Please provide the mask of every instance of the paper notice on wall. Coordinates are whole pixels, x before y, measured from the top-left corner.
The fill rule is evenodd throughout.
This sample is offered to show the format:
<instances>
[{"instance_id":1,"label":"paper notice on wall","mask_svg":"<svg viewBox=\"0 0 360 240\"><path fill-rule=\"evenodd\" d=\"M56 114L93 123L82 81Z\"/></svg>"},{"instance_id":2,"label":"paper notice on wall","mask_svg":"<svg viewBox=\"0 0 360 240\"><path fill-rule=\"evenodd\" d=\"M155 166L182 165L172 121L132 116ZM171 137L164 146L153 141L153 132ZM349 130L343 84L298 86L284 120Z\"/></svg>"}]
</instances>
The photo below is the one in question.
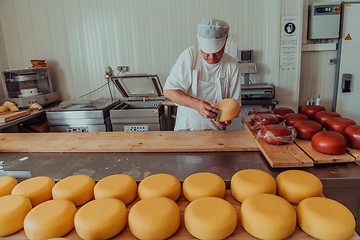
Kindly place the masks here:
<instances>
[{"instance_id":1,"label":"paper notice on wall","mask_svg":"<svg viewBox=\"0 0 360 240\"><path fill-rule=\"evenodd\" d=\"M293 44L291 45L281 45L280 62L280 67L285 68L295 68L297 65L297 45Z\"/></svg>"},{"instance_id":2,"label":"paper notice on wall","mask_svg":"<svg viewBox=\"0 0 360 240\"><path fill-rule=\"evenodd\" d=\"M298 27L299 29L298 22L298 16L283 16L281 20L281 39L282 41L293 40L297 40L298 38Z\"/></svg>"},{"instance_id":3,"label":"paper notice on wall","mask_svg":"<svg viewBox=\"0 0 360 240\"><path fill-rule=\"evenodd\" d=\"M238 35L234 34L229 34L225 47L225 52L231 56L235 59L238 60Z\"/></svg>"}]
</instances>

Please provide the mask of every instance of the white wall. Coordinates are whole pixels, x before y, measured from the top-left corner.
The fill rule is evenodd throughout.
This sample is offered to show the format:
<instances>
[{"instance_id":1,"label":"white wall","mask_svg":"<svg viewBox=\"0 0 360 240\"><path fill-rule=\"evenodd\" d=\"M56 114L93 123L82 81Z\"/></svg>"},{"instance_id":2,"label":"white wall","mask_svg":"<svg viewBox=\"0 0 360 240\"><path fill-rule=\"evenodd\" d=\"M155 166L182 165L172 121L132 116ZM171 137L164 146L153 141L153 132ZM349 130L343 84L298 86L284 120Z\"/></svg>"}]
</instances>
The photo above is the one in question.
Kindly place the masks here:
<instances>
[{"instance_id":1,"label":"white wall","mask_svg":"<svg viewBox=\"0 0 360 240\"><path fill-rule=\"evenodd\" d=\"M225 20L230 24L230 33L239 35L239 49L245 50L254 49L254 59L257 64L258 73L250 76L253 83L268 83L276 85L276 98L281 106L286 106L297 109L300 91L301 35L297 41L285 42L280 40L280 24L281 16L298 16L301 24L303 15L303 0L185 0L179 1L158 0L0 0L0 21L7 66L11 69L29 67L31 59L46 59L51 72L54 89L60 92L61 99L77 98L105 84L104 71L108 65L115 69L119 65L130 65L130 73L139 73L158 74L163 84L179 54L186 48L196 44L196 25L205 18L213 17ZM298 45L298 63L295 68L283 69L279 67L281 44L294 44ZM107 87L90 96L94 98L110 97ZM115 97L120 98L118 92Z\"/></svg>"}]
</instances>

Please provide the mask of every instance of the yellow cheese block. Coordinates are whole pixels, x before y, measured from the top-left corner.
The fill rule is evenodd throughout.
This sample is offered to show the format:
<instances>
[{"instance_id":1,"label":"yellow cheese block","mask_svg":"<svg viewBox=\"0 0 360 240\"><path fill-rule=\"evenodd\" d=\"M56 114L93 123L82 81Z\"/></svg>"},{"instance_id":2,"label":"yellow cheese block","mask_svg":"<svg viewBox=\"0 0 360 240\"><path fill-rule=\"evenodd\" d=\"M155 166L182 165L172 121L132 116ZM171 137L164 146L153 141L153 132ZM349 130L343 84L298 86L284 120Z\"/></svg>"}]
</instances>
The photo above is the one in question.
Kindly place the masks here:
<instances>
[{"instance_id":1,"label":"yellow cheese block","mask_svg":"<svg viewBox=\"0 0 360 240\"><path fill-rule=\"evenodd\" d=\"M108 239L113 237L123 230L127 222L127 212L125 204L121 201L115 198L103 198L94 200L87 203L79 209L75 216L74 223L75 221L75 228L77 233L82 239L93 240L97 240Z\"/></svg>"},{"instance_id":2,"label":"yellow cheese block","mask_svg":"<svg viewBox=\"0 0 360 240\"><path fill-rule=\"evenodd\" d=\"M319 178L312 174L308 172L300 170L288 170L279 174L276 178L277 190L277 194L287 200L291 203L297 204L306 198L311 197L321 197L322 195L323 185Z\"/></svg>"},{"instance_id":3,"label":"yellow cheese block","mask_svg":"<svg viewBox=\"0 0 360 240\"><path fill-rule=\"evenodd\" d=\"M45 176L38 176L40 177L35 177L27 179L21 182L14 187L12 191L12 195L21 195L25 196L29 198L31 202L33 207L52 198L52 189L55 184L54 180L52 178Z\"/></svg>"},{"instance_id":4,"label":"yellow cheese block","mask_svg":"<svg viewBox=\"0 0 360 240\"><path fill-rule=\"evenodd\" d=\"M8 176L3 176L1 177L0 178L0 197L7 195L11 195L11 193L13 189L18 183L18 182L14 177Z\"/></svg>"},{"instance_id":5,"label":"yellow cheese block","mask_svg":"<svg viewBox=\"0 0 360 240\"><path fill-rule=\"evenodd\" d=\"M128 218L130 231L136 237L140 239L165 239L170 237L176 232L180 225L180 211L178 205L174 201L169 198L165 197L151 197L139 201L130 209Z\"/></svg>"},{"instance_id":6,"label":"yellow cheese block","mask_svg":"<svg viewBox=\"0 0 360 240\"><path fill-rule=\"evenodd\" d=\"M229 121L237 117L238 117L239 113L240 113L241 109L240 105L238 101L232 98L226 98L216 103L213 107L214 107L221 110L220 117L219 115L219 120L220 122L224 122Z\"/></svg>"},{"instance_id":7,"label":"yellow cheese block","mask_svg":"<svg viewBox=\"0 0 360 240\"><path fill-rule=\"evenodd\" d=\"M230 203L223 199L215 197L202 197L204 198L199 198L191 202L186 208L184 214L184 219L186 228L190 234L199 239L223 239L231 235L234 231L236 227L237 223L237 214L235 209Z\"/></svg>"},{"instance_id":8,"label":"yellow cheese block","mask_svg":"<svg viewBox=\"0 0 360 240\"><path fill-rule=\"evenodd\" d=\"M94 188L94 195L95 199L106 198L112 197L121 200L124 204L128 204L136 198L137 194L137 184L135 179L131 176L124 174L114 174L116 175L111 175L104 178L97 182Z\"/></svg>"},{"instance_id":9,"label":"yellow cheese block","mask_svg":"<svg viewBox=\"0 0 360 240\"><path fill-rule=\"evenodd\" d=\"M149 197L162 196L167 197L175 201L179 198L181 190L181 185L179 180L175 177L169 174L156 174L147 177L140 182L138 188L139 199L144 199Z\"/></svg>"},{"instance_id":10,"label":"yellow cheese block","mask_svg":"<svg viewBox=\"0 0 360 240\"><path fill-rule=\"evenodd\" d=\"M226 188L224 180L219 176L215 174L206 172L202 172L200 173L196 173L191 175L184 180L183 185L183 193L185 198L190 202L198 198L205 197L216 197L223 198L225 194L225 190Z\"/></svg>"},{"instance_id":11,"label":"yellow cheese block","mask_svg":"<svg viewBox=\"0 0 360 240\"><path fill-rule=\"evenodd\" d=\"M248 197L259 193L263 193L276 194L276 182L274 178L268 173L260 170L254 169L248 169L237 172L233 175L231 179L231 191L232 195L237 201L242 202Z\"/></svg>"},{"instance_id":12,"label":"yellow cheese block","mask_svg":"<svg viewBox=\"0 0 360 240\"><path fill-rule=\"evenodd\" d=\"M18 195L9 195L0 197L0 237L8 236L18 231L23 228L24 219L28 213L32 208L30 199L24 196Z\"/></svg>"},{"instance_id":13,"label":"yellow cheese block","mask_svg":"<svg viewBox=\"0 0 360 240\"><path fill-rule=\"evenodd\" d=\"M296 212L292 205L284 199L276 195L263 193L247 197L242 204L240 210L240 216L242 225L247 232L255 237L262 239L284 239L290 236L294 232L296 225Z\"/></svg>"},{"instance_id":14,"label":"yellow cheese block","mask_svg":"<svg viewBox=\"0 0 360 240\"><path fill-rule=\"evenodd\" d=\"M76 208L74 204L70 201L66 200L49 200L33 208L28 214L25 218L24 223L24 228L26 236L32 240L39 240L60 237L66 234L73 229L74 225L74 219L76 212Z\"/></svg>"},{"instance_id":15,"label":"yellow cheese block","mask_svg":"<svg viewBox=\"0 0 360 240\"><path fill-rule=\"evenodd\" d=\"M53 199L60 199L69 200L77 206L81 205L89 201L94 197L94 192L93 194L95 183L94 179L89 176L85 175L76 175L72 176L63 179L56 183L52 190Z\"/></svg>"},{"instance_id":16,"label":"yellow cheese block","mask_svg":"<svg viewBox=\"0 0 360 240\"><path fill-rule=\"evenodd\" d=\"M355 229L355 220L351 212L345 206L338 202L334 200L321 197L310 197L300 202L297 207L298 224L301 229L308 234L315 238L319 239L336 240L343 239L347 239L351 237L354 233Z\"/></svg>"},{"instance_id":17,"label":"yellow cheese block","mask_svg":"<svg viewBox=\"0 0 360 240\"><path fill-rule=\"evenodd\" d=\"M1 105L0 108L0 112L4 112L9 110L7 106Z\"/></svg>"}]
</instances>

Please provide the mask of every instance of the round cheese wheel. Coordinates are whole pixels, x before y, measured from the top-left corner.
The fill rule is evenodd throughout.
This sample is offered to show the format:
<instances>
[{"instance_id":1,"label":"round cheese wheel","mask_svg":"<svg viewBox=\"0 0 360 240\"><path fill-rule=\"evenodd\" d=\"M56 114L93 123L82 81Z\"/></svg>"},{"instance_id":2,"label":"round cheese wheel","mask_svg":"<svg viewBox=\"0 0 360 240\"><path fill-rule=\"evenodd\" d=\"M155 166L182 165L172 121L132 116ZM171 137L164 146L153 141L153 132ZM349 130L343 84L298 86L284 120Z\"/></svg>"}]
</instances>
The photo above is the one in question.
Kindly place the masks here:
<instances>
[{"instance_id":1,"label":"round cheese wheel","mask_svg":"<svg viewBox=\"0 0 360 240\"><path fill-rule=\"evenodd\" d=\"M273 113L278 115L283 116L289 113L295 113L291 108L283 107L278 107L274 109L273 112Z\"/></svg>"},{"instance_id":2,"label":"round cheese wheel","mask_svg":"<svg viewBox=\"0 0 360 240\"><path fill-rule=\"evenodd\" d=\"M273 114L273 113L270 109L262 108L253 108L255 109L251 109L248 113L248 115L249 115L256 114L254 115L261 114Z\"/></svg>"},{"instance_id":3,"label":"round cheese wheel","mask_svg":"<svg viewBox=\"0 0 360 240\"><path fill-rule=\"evenodd\" d=\"M111 175L104 178L97 182L94 188L94 195L95 199L108 198L116 198L120 200L125 204L129 204L131 202L136 198L137 194L137 184L135 179L131 176L124 174L114 174L116 175Z\"/></svg>"},{"instance_id":4,"label":"round cheese wheel","mask_svg":"<svg viewBox=\"0 0 360 240\"><path fill-rule=\"evenodd\" d=\"M276 195L270 194L262 193L247 197L241 206L240 213L241 223L246 231L255 237L262 239L284 239L290 236L294 232L296 225L296 212L292 205L284 199Z\"/></svg>"},{"instance_id":5,"label":"round cheese wheel","mask_svg":"<svg viewBox=\"0 0 360 240\"><path fill-rule=\"evenodd\" d=\"M11 195L11 193L13 189L18 183L18 182L14 177L8 176L3 176L1 177L0 178L0 197L8 195Z\"/></svg>"},{"instance_id":6,"label":"round cheese wheel","mask_svg":"<svg viewBox=\"0 0 360 240\"><path fill-rule=\"evenodd\" d=\"M312 137L311 141L311 145L313 149L321 153L332 155L337 155L342 154L346 151L347 147L347 141L345 137L341 134L337 132L331 131L322 131L317 133Z\"/></svg>"},{"instance_id":7,"label":"round cheese wheel","mask_svg":"<svg viewBox=\"0 0 360 240\"><path fill-rule=\"evenodd\" d=\"M305 232L311 236L317 239L326 239L331 240L344 239L348 239L352 237L354 233L355 229L355 220L352 213L345 206L338 202L334 200L322 197L312 197L301 201L297 207L297 211L298 223L299 227Z\"/></svg>"},{"instance_id":8,"label":"round cheese wheel","mask_svg":"<svg viewBox=\"0 0 360 240\"><path fill-rule=\"evenodd\" d=\"M308 172L299 170L288 170L279 174L276 178L277 190L277 194L285 199L291 203L297 204L306 198L311 197L321 197L322 195L323 185L319 178L312 174Z\"/></svg>"},{"instance_id":9,"label":"round cheese wheel","mask_svg":"<svg viewBox=\"0 0 360 240\"><path fill-rule=\"evenodd\" d=\"M323 126L325 127L326 126L326 122L329 118L336 117L341 117L341 115L335 112L331 111L320 111L316 113L315 116L314 120L317 122L318 122Z\"/></svg>"},{"instance_id":10,"label":"round cheese wheel","mask_svg":"<svg viewBox=\"0 0 360 240\"><path fill-rule=\"evenodd\" d=\"M306 105L301 108L301 113L307 116L309 120L314 120L315 116L316 113L320 111L326 111L326 108L322 106L314 105Z\"/></svg>"},{"instance_id":11,"label":"round cheese wheel","mask_svg":"<svg viewBox=\"0 0 360 240\"><path fill-rule=\"evenodd\" d=\"M294 126L295 123L299 121L309 120L307 119L309 118L305 115L300 113L288 113L290 114L286 114L283 118L285 122L286 125L289 126Z\"/></svg>"},{"instance_id":12,"label":"round cheese wheel","mask_svg":"<svg viewBox=\"0 0 360 240\"><path fill-rule=\"evenodd\" d=\"M293 127L288 127L283 125L277 124L269 124L269 125L262 126L264 127L260 130L260 135L262 140L270 144L279 145L283 144L287 144L293 142L296 136L295 131L293 135L293 130L289 129Z\"/></svg>"},{"instance_id":13,"label":"round cheese wheel","mask_svg":"<svg viewBox=\"0 0 360 240\"><path fill-rule=\"evenodd\" d=\"M327 120L325 124L326 130L340 132L338 133L344 134L345 129L349 126L354 125L356 125L356 122L348 118L338 117L334 117L327 119Z\"/></svg>"},{"instance_id":14,"label":"round cheese wheel","mask_svg":"<svg viewBox=\"0 0 360 240\"><path fill-rule=\"evenodd\" d=\"M360 149L360 125L351 125L346 128L344 132L344 136L345 136L348 142L349 147L357 149Z\"/></svg>"},{"instance_id":15,"label":"round cheese wheel","mask_svg":"<svg viewBox=\"0 0 360 240\"><path fill-rule=\"evenodd\" d=\"M312 140L311 139L314 134L323 130L323 126L319 123L311 120L305 120L303 121L299 121L294 124L294 128L296 129L297 134L297 138L308 140Z\"/></svg>"},{"instance_id":16,"label":"round cheese wheel","mask_svg":"<svg viewBox=\"0 0 360 240\"><path fill-rule=\"evenodd\" d=\"M14 187L12 191L12 195L21 195L25 196L29 198L31 202L33 207L52 198L52 189L55 184L55 182L52 178L44 176L38 176L40 177L35 177L27 179L21 182Z\"/></svg>"},{"instance_id":17,"label":"round cheese wheel","mask_svg":"<svg viewBox=\"0 0 360 240\"><path fill-rule=\"evenodd\" d=\"M125 204L121 201L115 198L102 198L91 201L87 203L79 209L75 216L74 220L76 232L82 239L93 240L102 240L108 239L113 237L123 230L127 222L127 212Z\"/></svg>"},{"instance_id":18,"label":"round cheese wheel","mask_svg":"<svg viewBox=\"0 0 360 240\"><path fill-rule=\"evenodd\" d=\"M74 204L70 201L66 200L50 200L40 204L32 209L25 218L24 223L24 228L26 236L31 239L46 239L51 238L60 237L66 234L73 229L74 225L74 219L76 212L76 208Z\"/></svg>"},{"instance_id":19,"label":"round cheese wheel","mask_svg":"<svg viewBox=\"0 0 360 240\"><path fill-rule=\"evenodd\" d=\"M142 180L139 184L138 189L138 194L140 199L144 199L149 197L162 196L167 197L175 201L179 198L181 190L181 186L180 182L177 178L172 175L168 174L154 174L156 175L151 175Z\"/></svg>"},{"instance_id":20,"label":"round cheese wheel","mask_svg":"<svg viewBox=\"0 0 360 240\"><path fill-rule=\"evenodd\" d=\"M128 219L129 227L132 234L136 237L140 239L165 239L170 237L176 232L180 225L180 212L179 208L175 202L169 198L159 196L161 197L152 197L144 199L139 201L130 209Z\"/></svg>"},{"instance_id":21,"label":"round cheese wheel","mask_svg":"<svg viewBox=\"0 0 360 240\"><path fill-rule=\"evenodd\" d=\"M69 200L77 206L81 205L89 201L93 198L94 194L93 192L95 183L94 179L86 175L74 175L76 176L71 176L61 180L55 184L52 191L53 199L60 199Z\"/></svg>"},{"instance_id":22,"label":"round cheese wheel","mask_svg":"<svg viewBox=\"0 0 360 240\"><path fill-rule=\"evenodd\" d=\"M248 197L256 194L263 193L276 194L276 183L274 178L268 173L261 170L253 169L245 169L247 170L242 170L234 174L231 179L231 191L232 195L237 201L242 202Z\"/></svg>"},{"instance_id":23,"label":"round cheese wheel","mask_svg":"<svg viewBox=\"0 0 360 240\"><path fill-rule=\"evenodd\" d=\"M233 233L236 227L237 223L237 213L234 207L227 201L223 199L215 197L204 197L195 200L190 203L186 208L184 212L184 218L185 226L189 233L195 237L199 239L224 239L229 236Z\"/></svg>"},{"instance_id":24,"label":"round cheese wheel","mask_svg":"<svg viewBox=\"0 0 360 240\"><path fill-rule=\"evenodd\" d=\"M229 121L237 117L238 117L239 114L241 109L240 105L238 101L232 98L227 98L215 103L215 105L213 107L221 110L218 121L220 122L224 122Z\"/></svg>"},{"instance_id":25,"label":"round cheese wheel","mask_svg":"<svg viewBox=\"0 0 360 240\"><path fill-rule=\"evenodd\" d=\"M274 124L279 122L279 120L275 115L271 114L257 114L252 117L252 122L251 122L253 130L258 131L264 126L270 124Z\"/></svg>"},{"instance_id":26,"label":"round cheese wheel","mask_svg":"<svg viewBox=\"0 0 360 240\"><path fill-rule=\"evenodd\" d=\"M18 231L23 228L24 219L28 213L32 208L32 205L30 199L24 196L18 195L9 195L0 197L0 237L4 237L12 234Z\"/></svg>"},{"instance_id":27,"label":"round cheese wheel","mask_svg":"<svg viewBox=\"0 0 360 240\"><path fill-rule=\"evenodd\" d=\"M205 197L211 197L209 196L223 198L225 194L225 190L226 188L224 180L219 176L215 174L206 172L202 172L200 173L196 173L189 176L184 180L183 185L183 193L185 198L190 202L198 198Z\"/></svg>"}]
</instances>

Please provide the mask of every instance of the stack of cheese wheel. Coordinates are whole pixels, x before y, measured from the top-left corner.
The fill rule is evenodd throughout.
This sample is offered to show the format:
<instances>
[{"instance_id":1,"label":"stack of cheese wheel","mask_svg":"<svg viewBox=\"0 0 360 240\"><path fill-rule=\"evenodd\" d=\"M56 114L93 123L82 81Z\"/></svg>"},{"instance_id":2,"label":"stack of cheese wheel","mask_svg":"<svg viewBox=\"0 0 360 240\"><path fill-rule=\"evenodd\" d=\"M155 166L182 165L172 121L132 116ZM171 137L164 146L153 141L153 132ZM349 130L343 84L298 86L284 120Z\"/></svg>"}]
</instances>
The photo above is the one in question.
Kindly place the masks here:
<instances>
[{"instance_id":1,"label":"stack of cheese wheel","mask_svg":"<svg viewBox=\"0 0 360 240\"><path fill-rule=\"evenodd\" d=\"M278 124L270 124L262 127L259 133L261 139L266 142L270 144L279 145L285 144L292 143L296 137L296 132L294 128L290 126L286 126Z\"/></svg>"},{"instance_id":2,"label":"stack of cheese wheel","mask_svg":"<svg viewBox=\"0 0 360 240\"><path fill-rule=\"evenodd\" d=\"M248 169L239 171L232 176L231 181L231 192L233 197L239 202L243 202L246 198L256 194L263 193L276 194L276 183L274 178L268 173L261 170L255 169Z\"/></svg>"},{"instance_id":3,"label":"stack of cheese wheel","mask_svg":"<svg viewBox=\"0 0 360 240\"><path fill-rule=\"evenodd\" d=\"M183 185L183 193L185 198L190 202L196 199L203 197L217 197L222 198L224 197L226 188L224 180L219 176L215 174L206 172L199 172L201 173L196 173L189 176L184 180Z\"/></svg>"},{"instance_id":4,"label":"stack of cheese wheel","mask_svg":"<svg viewBox=\"0 0 360 240\"><path fill-rule=\"evenodd\" d=\"M340 132L338 133L344 134L345 129L349 126L354 125L356 125L356 122L348 118L338 117L334 117L327 119L327 120L325 124L326 130Z\"/></svg>"},{"instance_id":5,"label":"stack of cheese wheel","mask_svg":"<svg viewBox=\"0 0 360 240\"><path fill-rule=\"evenodd\" d=\"M313 149L321 153L331 155L339 155L345 153L348 145L347 140L342 134L334 131L322 131L317 133L312 137L311 141L311 145Z\"/></svg>"},{"instance_id":6,"label":"stack of cheese wheel","mask_svg":"<svg viewBox=\"0 0 360 240\"><path fill-rule=\"evenodd\" d=\"M216 103L213 107L221 110L221 112L218 119L219 122L224 122L229 121L237 117L238 117L239 114L241 109L240 105L238 101L232 98L226 98Z\"/></svg>"},{"instance_id":7,"label":"stack of cheese wheel","mask_svg":"<svg viewBox=\"0 0 360 240\"><path fill-rule=\"evenodd\" d=\"M94 188L94 195L95 199L108 198L115 198L120 200L126 205L133 201L137 195L137 184L135 179L131 176L123 174L115 174L106 177L97 182Z\"/></svg>"},{"instance_id":8,"label":"stack of cheese wheel","mask_svg":"<svg viewBox=\"0 0 360 240\"><path fill-rule=\"evenodd\" d=\"M294 124L294 128L296 129L297 134L297 138L308 140L311 140L314 134L323 130L323 126L319 123L312 120L307 120L303 121L299 121Z\"/></svg>"},{"instance_id":9,"label":"stack of cheese wheel","mask_svg":"<svg viewBox=\"0 0 360 240\"><path fill-rule=\"evenodd\" d=\"M316 113L320 111L326 111L326 108L322 106L314 105L305 105L307 106L303 106L301 110L301 113L307 116L309 120L314 120L315 116Z\"/></svg>"},{"instance_id":10,"label":"stack of cheese wheel","mask_svg":"<svg viewBox=\"0 0 360 240\"><path fill-rule=\"evenodd\" d=\"M324 127L326 126L326 122L329 118L336 117L341 117L341 115L335 112L331 111L320 111L316 113L314 119L317 123L318 122Z\"/></svg>"},{"instance_id":11,"label":"stack of cheese wheel","mask_svg":"<svg viewBox=\"0 0 360 240\"><path fill-rule=\"evenodd\" d=\"M84 239L108 239L113 237L123 230L127 222L127 212L125 204L121 201L115 198L102 198L91 201L87 203L79 209L75 216L74 221L76 231L79 236Z\"/></svg>"},{"instance_id":12,"label":"stack of cheese wheel","mask_svg":"<svg viewBox=\"0 0 360 240\"><path fill-rule=\"evenodd\" d=\"M283 107L278 107L274 109L273 112L274 114L278 115L283 116L289 113L294 113L294 112L291 108Z\"/></svg>"},{"instance_id":13,"label":"stack of cheese wheel","mask_svg":"<svg viewBox=\"0 0 360 240\"><path fill-rule=\"evenodd\" d=\"M289 113L287 114L283 117L284 121L287 126L294 126L295 123L299 121L309 120L307 119L309 118L305 115L300 113Z\"/></svg>"},{"instance_id":14,"label":"stack of cheese wheel","mask_svg":"<svg viewBox=\"0 0 360 240\"><path fill-rule=\"evenodd\" d=\"M14 177L8 176L4 176L0 177L0 197L8 195L10 195L13 189L18 183L18 182Z\"/></svg>"},{"instance_id":15,"label":"stack of cheese wheel","mask_svg":"<svg viewBox=\"0 0 360 240\"><path fill-rule=\"evenodd\" d=\"M94 189L95 183L94 179L89 176L85 175L74 175L76 176L71 176L63 179L56 183L52 190L53 199L59 199L68 200L72 202L77 206L83 205L85 203L89 201L93 198L94 194Z\"/></svg>"},{"instance_id":16,"label":"stack of cheese wheel","mask_svg":"<svg viewBox=\"0 0 360 240\"><path fill-rule=\"evenodd\" d=\"M279 120L276 116L272 114L265 113L263 114L254 114L253 113L251 122L252 128L253 130L258 131L264 126L266 125L278 123L279 121Z\"/></svg>"},{"instance_id":17,"label":"stack of cheese wheel","mask_svg":"<svg viewBox=\"0 0 360 240\"><path fill-rule=\"evenodd\" d=\"M25 196L29 198L31 202L33 207L38 205L39 204L49 200L52 198L52 189L55 184L55 182L52 178L44 176L38 176L40 177L35 177L27 179L18 184L14 187L12 191L12 195L20 195Z\"/></svg>"},{"instance_id":18,"label":"stack of cheese wheel","mask_svg":"<svg viewBox=\"0 0 360 240\"><path fill-rule=\"evenodd\" d=\"M138 187L138 194L140 199L143 199L151 197L160 196L167 197L175 201L179 198L181 191L181 186L180 182L177 178L172 175L168 174L156 174L147 177L141 181Z\"/></svg>"},{"instance_id":19,"label":"stack of cheese wheel","mask_svg":"<svg viewBox=\"0 0 360 240\"><path fill-rule=\"evenodd\" d=\"M346 128L344 132L344 136L345 136L348 142L348 146L352 148L359 149L360 149L360 125L351 125Z\"/></svg>"}]
</instances>

